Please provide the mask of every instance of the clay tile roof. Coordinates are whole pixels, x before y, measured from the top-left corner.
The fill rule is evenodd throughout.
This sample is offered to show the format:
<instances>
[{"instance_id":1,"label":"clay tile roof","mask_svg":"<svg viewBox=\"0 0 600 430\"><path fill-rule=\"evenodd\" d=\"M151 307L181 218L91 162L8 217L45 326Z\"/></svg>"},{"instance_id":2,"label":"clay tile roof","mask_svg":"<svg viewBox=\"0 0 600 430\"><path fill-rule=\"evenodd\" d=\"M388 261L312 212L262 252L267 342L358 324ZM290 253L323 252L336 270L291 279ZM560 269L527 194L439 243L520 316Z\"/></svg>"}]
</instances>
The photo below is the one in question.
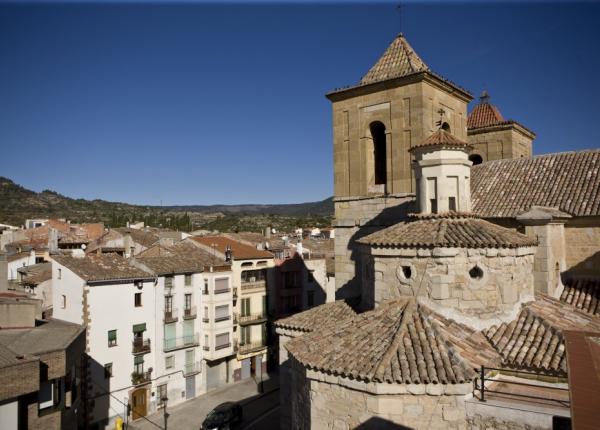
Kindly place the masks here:
<instances>
[{"instance_id":1,"label":"clay tile roof","mask_svg":"<svg viewBox=\"0 0 600 430\"><path fill-rule=\"evenodd\" d=\"M132 266L127 259L113 253L107 254L92 254L79 258L65 255L53 257L55 261L69 269L86 281L123 280L148 279L154 277L153 273L149 273L146 271Z\"/></svg>"},{"instance_id":2,"label":"clay tile roof","mask_svg":"<svg viewBox=\"0 0 600 430\"><path fill-rule=\"evenodd\" d=\"M359 243L377 246L406 247L452 247L475 248L513 248L537 245L537 241L533 238L517 232L475 217L452 213L448 214L425 216L414 216L405 221L371 234L358 240Z\"/></svg>"},{"instance_id":3,"label":"clay tile roof","mask_svg":"<svg viewBox=\"0 0 600 430\"><path fill-rule=\"evenodd\" d=\"M204 266L203 262L193 258L192 256L172 255L171 256L151 257L146 257L136 258L135 260L141 263L157 275L162 275L188 273L198 273L204 271Z\"/></svg>"},{"instance_id":4,"label":"clay tile roof","mask_svg":"<svg viewBox=\"0 0 600 430\"><path fill-rule=\"evenodd\" d=\"M429 71L429 68L413 49L404 37L401 34L396 37L383 54L360 81L361 86L390 79L402 77L422 71Z\"/></svg>"},{"instance_id":5,"label":"clay tile roof","mask_svg":"<svg viewBox=\"0 0 600 430\"><path fill-rule=\"evenodd\" d=\"M0 345L3 345L20 354L33 355L38 355L49 352L66 349L85 329L83 326L68 322L55 319L50 320L33 328L20 329L0 330Z\"/></svg>"},{"instance_id":6,"label":"clay tile roof","mask_svg":"<svg viewBox=\"0 0 600 430\"><path fill-rule=\"evenodd\" d=\"M18 269L18 272L22 274L22 278L21 283L25 285L37 285L52 278L52 265L48 262L40 263L23 267Z\"/></svg>"},{"instance_id":7,"label":"clay tile roof","mask_svg":"<svg viewBox=\"0 0 600 430\"><path fill-rule=\"evenodd\" d=\"M221 253L225 252L227 245L231 248L234 260L265 258L273 258L273 254L267 251L255 249L257 248L224 236L202 236L198 237L196 236L189 238L196 242L205 246L206 247L211 247L216 244L215 250Z\"/></svg>"},{"instance_id":8,"label":"clay tile roof","mask_svg":"<svg viewBox=\"0 0 600 430\"><path fill-rule=\"evenodd\" d=\"M481 102L475 106L472 112L468 115L467 124L467 128L476 128L503 124L505 120L497 108L497 107L487 102Z\"/></svg>"},{"instance_id":9,"label":"clay tile roof","mask_svg":"<svg viewBox=\"0 0 600 430\"><path fill-rule=\"evenodd\" d=\"M600 331L600 319L580 311L547 296L539 295L536 300L525 305L515 320L509 323L503 323L498 326L492 326L483 333L502 357L502 364L508 367L531 370L544 373L567 375L567 368L563 330L573 330Z\"/></svg>"},{"instance_id":10,"label":"clay tile roof","mask_svg":"<svg viewBox=\"0 0 600 430\"><path fill-rule=\"evenodd\" d=\"M471 171L471 183L473 211L482 216L491 218L514 217L536 206L554 207L573 216L600 216L600 149L558 153L527 158L509 159L491 161L474 166Z\"/></svg>"},{"instance_id":11,"label":"clay tile roof","mask_svg":"<svg viewBox=\"0 0 600 430\"><path fill-rule=\"evenodd\" d=\"M382 303L377 309L367 312L336 326L301 336L288 342L286 346L295 359L308 368L366 382L393 383L403 384L430 383L452 384L470 381L473 376L472 364L459 355L451 346L450 339L439 323L410 298L403 298Z\"/></svg>"},{"instance_id":12,"label":"clay tile roof","mask_svg":"<svg viewBox=\"0 0 600 430\"><path fill-rule=\"evenodd\" d=\"M442 129L438 129L437 131L433 133L428 137L420 144L413 146L410 151L414 150L415 148L432 147L438 146L446 148L460 148L469 149L471 148L470 144L457 138L449 132Z\"/></svg>"},{"instance_id":13,"label":"clay tile roof","mask_svg":"<svg viewBox=\"0 0 600 430\"><path fill-rule=\"evenodd\" d=\"M600 316L600 279L567 279L563 282L565 287L561 295L560 300L581 310L590 314Z\"/></svg>"},{"instance_id":14,"label":"clay tile roof","mask_svg":"<svg viewBox=\"0 0 600 430\"><path fill-rule=\"evenodd\" d=\"M289 329L307 332L311 332L317 329L351 319L356 316L356 313L345 301L342 300L324 304L279 320L274 323L276 327Z\"/></svg>"},{"instance_id":15,"label":"clay tile roof","mask_svg":"<svg viewBox=\"0 0 600 430\"><path fill-rule=\"evenodd\" d=\"M155 243L159 240L159 236L157 232L152 229L145 228L143 229L138 229L122 227L113 229L123 235L129 234L134 242L138 243L145 247L149 247Z\"/></svg>"}]
</instances>

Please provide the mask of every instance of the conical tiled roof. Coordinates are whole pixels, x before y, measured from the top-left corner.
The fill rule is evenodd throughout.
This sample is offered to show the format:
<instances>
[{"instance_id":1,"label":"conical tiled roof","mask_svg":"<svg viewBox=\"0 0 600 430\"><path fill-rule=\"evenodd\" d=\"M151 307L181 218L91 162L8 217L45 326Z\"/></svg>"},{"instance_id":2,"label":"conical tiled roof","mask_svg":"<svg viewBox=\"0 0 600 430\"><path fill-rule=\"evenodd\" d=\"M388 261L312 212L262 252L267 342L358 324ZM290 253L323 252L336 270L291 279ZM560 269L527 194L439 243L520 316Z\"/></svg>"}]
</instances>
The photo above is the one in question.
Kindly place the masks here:
<instances>
[{"instance_id":1,"label":"conical tiled roof","mask_svg":"<svg viewBox=\"0 0 600 430\"><path fill-rule=\"evenodd\" d=\"M533 246L537 244L535 239L515 231L469 215L463 214L448 213L444 214L423 216L413 216L407 221L398 223L392 226L376 232L358 240L359 243L375 246L386 246L407 248L420 247L428 248L437 247L486 248L511 248Z\"/></svg>"},{"instance_id":2,"label":"conical tiled roof","mask_svg":"<svg viewBox=\"0 0 600 430\"><path fill-rule=\"evenodd\" d=\"M493 105L488 102L482 102L477 104L473 110L468 116L467 125L468 128L475 128L486 127L496 125L501 125L506 123L506 121L496 106Z\"/></svg>"},{"instance_id":3,"label":"conical tiled roof","mask_svg":"<svg viewBox=\"0 0 600 430\"><path fill-rule=\"evenodd\" d=\"M472 370L474 365L491 362L498 357L481 334L456 323L449 324L427 309L416 304L413 298L402 298L382 303L377 309L364 313L336 327L302 336L291 341L285 346L299 362L312 369L367 382L394 383L402 384L429 383L456 384L470 381L474 374ZM462 352L467 352L468 356L463 356Z\"/></svg>"},{"instance_id":4,"label":"conical tiled roof","mask_svg":"<svg viewBox=\"0 0 600 430\"><path fill-rule=\"evenodd\" d=\"M470 149L470 144L459 139L453 135L449 132L442 129L439 129L424 140L421 144L413 146L410 150L417 148L439 146L446 147Z\"/></svg>"},{"instance_id":5,"label":"conical tiled roof","mask_svg":"<svg viewBox=\"0 0 600 430\"><path fill-rule=\"evenodd\" d=\"M360 81L361 85L369 84L395 78L403 77L415 73L425 71L429 71L429 68L413 49L401 33L399 34L375 64Z\"/></svg>"}]
</instances>

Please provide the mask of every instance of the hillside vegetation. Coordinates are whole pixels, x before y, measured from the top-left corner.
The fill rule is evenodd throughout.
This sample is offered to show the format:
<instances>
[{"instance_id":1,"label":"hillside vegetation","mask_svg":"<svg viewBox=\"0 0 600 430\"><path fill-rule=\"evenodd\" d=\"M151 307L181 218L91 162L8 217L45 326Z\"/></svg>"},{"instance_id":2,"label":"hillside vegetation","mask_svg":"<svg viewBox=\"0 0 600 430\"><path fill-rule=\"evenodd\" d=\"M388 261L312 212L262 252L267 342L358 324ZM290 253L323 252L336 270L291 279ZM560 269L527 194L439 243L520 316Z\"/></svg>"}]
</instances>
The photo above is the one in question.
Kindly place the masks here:
<instances>
[{"instance_id":1,"label":"hillside vegetation","mask_svg":"<svg viewBox=\"0 0 600 430\"><path fill-rule=\"evenodd\" d=\"M128 221L143 221L150 226L170 228L185 231L200 229L226 231L260 231L266 227L271 226L281 231L288 231L297 226L303 227L312 226L324 227L330 225L333 212L333 202L331 198L322 201L297 204L267 205L254 204L236 205L214 205L170 206L166 207L134 205L125 203L98 200L72 199L49 189L38 193L27 189L4 177L0 177L0 223L22 225L27 218L65 218L75 222L102 222L111 227L125 226Z\"/></svg>"}]
</instances>

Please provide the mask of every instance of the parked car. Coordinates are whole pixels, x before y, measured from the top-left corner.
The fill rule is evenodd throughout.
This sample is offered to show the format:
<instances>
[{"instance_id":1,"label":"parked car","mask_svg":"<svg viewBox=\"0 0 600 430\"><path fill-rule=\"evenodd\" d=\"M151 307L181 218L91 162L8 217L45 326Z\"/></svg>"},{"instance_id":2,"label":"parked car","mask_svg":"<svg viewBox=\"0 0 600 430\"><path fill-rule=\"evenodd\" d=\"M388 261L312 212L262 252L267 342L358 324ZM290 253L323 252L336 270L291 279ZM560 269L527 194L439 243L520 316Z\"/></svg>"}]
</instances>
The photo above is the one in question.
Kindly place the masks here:
<instances>
[{"instance_id":1,"label":"parked car","mask_svg":"<svg viewBox=\"0 0 600 430\"><path fill-rule=\"evenodd\" d=\"M216 407L210 412L202 423L201 430L227 430L233 428L242 422L242 408L239 403L231 402L226 402Z\"/></svg>"}]
</instances>

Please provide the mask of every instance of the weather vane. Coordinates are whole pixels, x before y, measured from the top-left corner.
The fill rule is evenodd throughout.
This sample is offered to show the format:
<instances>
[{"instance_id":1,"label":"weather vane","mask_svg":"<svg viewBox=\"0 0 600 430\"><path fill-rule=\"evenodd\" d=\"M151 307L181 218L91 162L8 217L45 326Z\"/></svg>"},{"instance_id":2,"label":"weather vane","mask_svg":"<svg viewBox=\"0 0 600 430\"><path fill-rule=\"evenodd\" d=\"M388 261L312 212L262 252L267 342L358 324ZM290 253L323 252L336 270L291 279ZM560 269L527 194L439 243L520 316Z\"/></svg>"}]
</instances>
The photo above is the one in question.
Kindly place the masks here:
<instances>
[{"instance_id":1,"label":"weather vane","mask_svg":"<svg viewBox=\"0 0 600 430\"><path fill-rule=\"evenodd\" d=\"M399 26L400 34L402 34L402 3L399 1L396 7L399 17Z\"/></svg>"},{"instance_id":2,"label":"weather vane","mask_svg":"<svg viewBox=\"0 0 600 430\"><path fill-rule=\"evenodd\" d=\"M436 122L436 125L440 128L442 127L444 114L445 114L445 110L442 108L441 108L436 112L440 115L440 119Z\"/></svg>"}]
</instances>

